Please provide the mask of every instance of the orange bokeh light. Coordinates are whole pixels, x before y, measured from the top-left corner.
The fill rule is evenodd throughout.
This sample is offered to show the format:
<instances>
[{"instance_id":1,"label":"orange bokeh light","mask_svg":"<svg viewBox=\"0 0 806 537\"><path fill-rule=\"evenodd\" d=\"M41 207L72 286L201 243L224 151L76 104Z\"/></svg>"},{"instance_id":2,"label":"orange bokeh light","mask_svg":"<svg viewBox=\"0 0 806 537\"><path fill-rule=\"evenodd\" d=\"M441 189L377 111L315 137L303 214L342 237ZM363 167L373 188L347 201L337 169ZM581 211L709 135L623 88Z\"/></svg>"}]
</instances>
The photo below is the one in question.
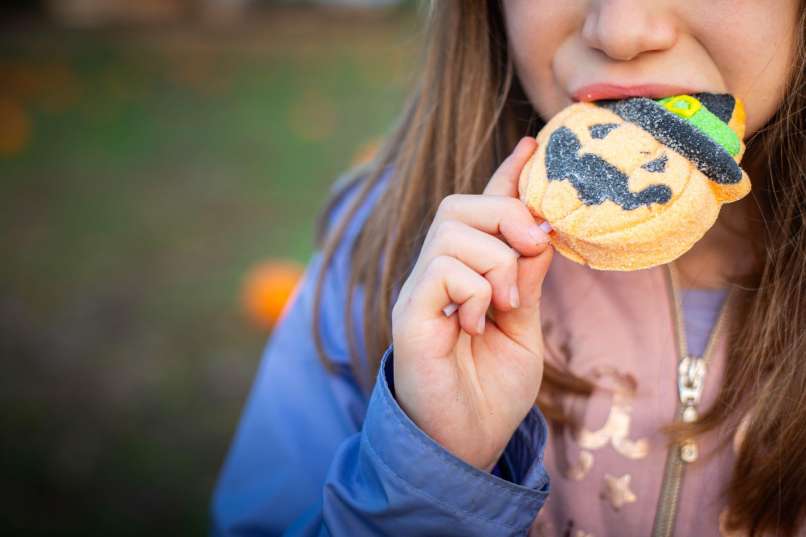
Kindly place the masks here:
<instances>
[{"instance_id":1,"label":"orange bokeh light","mask_svg":"<svg viewBox=\"0 0 806 537\"><path fill-rule=\"evenodd\" d=\"M271 328L279 321L301 278L305 268L300 264L294 261L273 259L260 263L248 271L244 278L242 288L242 305L247 316L255 324L263 328Z\"/></svg>"},{"instance_id":2,"label":"orange bokeh light","mask_svg":"<svg viewBox=\"0 0 806 537\"><path fill-rule=\"evenodd\" d=\"M0 97L0 157L11 156L21 153L28 144L31 136L32 127L28 115L22 105L17 101Z\"/></svg>"}]
</instances>

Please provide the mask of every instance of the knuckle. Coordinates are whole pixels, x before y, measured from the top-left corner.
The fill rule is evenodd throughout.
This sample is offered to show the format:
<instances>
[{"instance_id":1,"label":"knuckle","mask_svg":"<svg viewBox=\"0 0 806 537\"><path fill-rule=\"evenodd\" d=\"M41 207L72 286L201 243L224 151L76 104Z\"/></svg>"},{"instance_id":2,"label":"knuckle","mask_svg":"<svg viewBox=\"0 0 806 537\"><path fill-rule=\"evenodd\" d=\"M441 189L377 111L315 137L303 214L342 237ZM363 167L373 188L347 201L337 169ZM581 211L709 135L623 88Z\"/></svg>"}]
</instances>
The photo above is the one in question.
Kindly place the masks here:
<instances>
[{"instance_id":1,"label":"knuckle","mask_svg":"<svg viewBox=\"0 0 806 537\"><path fill-rule=\"evenodd\" d=\"M453 251L453 239L459 231L460 224L454 220L446 219L441 219L434 227L432 236L427 245L426 249L427 253L426 255L435 257Z\"/></svg>"},{"instance_id":2,"label":"knuckle","mask_svg":"<svg viewBox=\"0 0 806 537\"><path fill-rule=\"evenodd\" d=\"M452 261L450 257L444 255L440 255L433 258L429 263L426 272L429 276L435 278L440 277L448 272L452 266Z\"/></svg>"},{"instance_id":3,"label":"knuckle","mask_svg":"<svg viewBox=\"0 0 806 537\"><path fill-rule=\"evenodd\" d=\"M503 196L501 200L501 209L505 215L511 218L519 218L529 213L529 211L525 204L517 197Z\"/></svg>"},{"instance_id":4,"label":"knuckle","mask_svg":"<svg viewBox=\"0 0 806 537\"><path fill-rule=\"evenodd\" d=\"M526 205L518 198L511 197L506 199L506 210L507 214L513 217L518 219L530 217L531 215Z\"/></svg>"},{"instance_id":5,"label":"knuckle","mask_svg":"<svg viewBox=\"0 0 806 537\"><path fill-rule=\"evenodd\" d=\"M438 225L436 232L436 238L441 241L449 240L451 238L456 236L462 226L457 221L449 219L446 219L441 221Z\"/></svg>"},{"instance_id":6,"label":"knuckle","mask_svg":"<svg viewBox=\"0 0 806 537\"><path fill-rule=\"evenodd\" d=\"M507 247L506 261L505 262L507 268L517 268L517 263L520 256L516 250L510 247Z\"/></svg>"},{"instance_id":7,"label":"knuckle","mask_svg":"<svg viewBox=\"0 0 806 537\"><path fill-rule=\"evenodd\" d=\"M479 281L479 297L486 301L490 301L492 297L493 288L491 283L485 278L481 278L481 281Z\"/></svg>"},{"instance_id":8,"label":"knuckle","mask_svg":"<svg viewBox=\"0 0 806 537\"><path fill-rule=\"evenodd\" d=\"M459 194L450 194L442 199L439 205L438 209L438 213L445 214L452 214L455 210L457 205L460 201L461 197Z\"/></svg>"},{"instance_id":9,"label":"knuckle","mask_svg":"<svg viewBox=\"0 0 806 537\"><path fill-rule=\"evenodd\" d=\"M519 254L511 247L506 245L499 250L496 256L496 267L503 271L511 271L517 268L517 262L519 258Z\"/></svg>"}]
</instances>

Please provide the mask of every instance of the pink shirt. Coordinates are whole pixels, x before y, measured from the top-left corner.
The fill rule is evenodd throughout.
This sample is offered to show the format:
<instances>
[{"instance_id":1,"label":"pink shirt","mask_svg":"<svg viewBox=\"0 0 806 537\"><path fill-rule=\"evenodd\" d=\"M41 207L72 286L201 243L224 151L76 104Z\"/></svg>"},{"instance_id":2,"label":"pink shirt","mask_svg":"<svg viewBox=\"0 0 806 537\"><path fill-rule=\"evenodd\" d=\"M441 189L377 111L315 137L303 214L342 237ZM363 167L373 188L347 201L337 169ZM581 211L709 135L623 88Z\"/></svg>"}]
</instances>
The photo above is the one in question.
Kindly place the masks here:
<instances>
[{"instance_id":1,"label":"pink shirt","mask_svg":"<svg viewBox=\"0 0 806 537\"><path fill-rule=\"evenodd\" d=\"M551 477L551 494L532 527L531 536L615 537L651 535L661 496L668 448L660 427L677 419L679 396L677 386L678 350L668 268L664 266L630 272L597 271L571 262L557 255L545 280L543 298L544 336L548 347L565 350L545 357L547 361L598 384L590 397L568 395L561 401L565 412L575 416L582 428L573 431L552 426L544 461ZM735 431L721 428L698 439L699 458L686 466L681 486L673 536L709 536L728 535L720 531L720 518L727 508L721 492L731 475L735 458ZM701 354L725 293L690 291L681 295L690 353ZM701 412L712 404L722 383L726 342L724 336L717 339L704 382L704 389L699 407ZM717 449L724 439L726 448Z\"/></svg>"}]
</instances>

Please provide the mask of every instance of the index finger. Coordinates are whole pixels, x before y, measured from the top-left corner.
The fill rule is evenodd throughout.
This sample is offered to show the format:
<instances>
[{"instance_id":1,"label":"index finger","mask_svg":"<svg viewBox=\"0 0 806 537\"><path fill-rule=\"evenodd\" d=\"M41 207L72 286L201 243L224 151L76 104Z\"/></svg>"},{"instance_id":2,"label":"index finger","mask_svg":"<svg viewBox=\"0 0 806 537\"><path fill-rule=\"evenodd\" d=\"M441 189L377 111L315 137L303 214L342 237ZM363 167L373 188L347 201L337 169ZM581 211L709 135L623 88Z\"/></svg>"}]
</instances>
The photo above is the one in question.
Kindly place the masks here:
<instances>
[{"instance_id":1,"label":"index finger","mask_svg":"<svg viewBox=\"0 0 806 537\"><path fill-rule=\"evenodd\" d=\"M444 221L456 220L494 236L502 236L506 243L522 255L531 256L540 254L547 246L550 239L550 228L537 221L526 206L518 198L496 195L481 195L453 194L442 200L433 224L426 237L425 244L430 244L438 230Z\"/></svg>"},{"instance_id":2,"label":"index finger","mask_svg":"<svg viewBox=\"0 0 806 537\"><path fill-rule=\"evenodd\" d=\"M518 185L519 177L524 166L537 148L537 142L535 138L529 137L523 137L515 147L513 151L501 164L495 172L483 191L483 195L496 195L514 197L518 197Z\"/></svg>"}]
</instances>

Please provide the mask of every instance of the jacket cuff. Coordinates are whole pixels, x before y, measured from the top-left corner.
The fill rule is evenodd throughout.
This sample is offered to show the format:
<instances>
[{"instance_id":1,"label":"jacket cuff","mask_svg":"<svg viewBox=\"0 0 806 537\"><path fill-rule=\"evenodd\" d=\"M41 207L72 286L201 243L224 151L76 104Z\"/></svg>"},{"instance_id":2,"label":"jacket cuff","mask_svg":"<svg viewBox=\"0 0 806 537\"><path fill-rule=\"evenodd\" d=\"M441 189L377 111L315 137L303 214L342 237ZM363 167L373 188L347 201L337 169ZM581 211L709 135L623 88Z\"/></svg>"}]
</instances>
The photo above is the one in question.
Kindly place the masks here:
<instances>
[{"instance_id":1,"label":"jacket cuff","mask_svg":"<svg viewBox=\"0 0 806 537\"><path fill-rule=\"evenodd\" d=\"M492 524L506 527L516 532L528 530L549 493L549 478L543 463L543 453L547 438L547 424L540 411L535 406L517 429L503 455L501 463L505 464L514 481L508 481L469 465L449 452L425 433L408 417L395 400L393 378L393 350L391 345L384 354L379 368L376 388L373 392L364 424L364 437L370 448L390 470L409 485L436 503L464 516L484 520Z\"/></svg>"}]
</instances>

